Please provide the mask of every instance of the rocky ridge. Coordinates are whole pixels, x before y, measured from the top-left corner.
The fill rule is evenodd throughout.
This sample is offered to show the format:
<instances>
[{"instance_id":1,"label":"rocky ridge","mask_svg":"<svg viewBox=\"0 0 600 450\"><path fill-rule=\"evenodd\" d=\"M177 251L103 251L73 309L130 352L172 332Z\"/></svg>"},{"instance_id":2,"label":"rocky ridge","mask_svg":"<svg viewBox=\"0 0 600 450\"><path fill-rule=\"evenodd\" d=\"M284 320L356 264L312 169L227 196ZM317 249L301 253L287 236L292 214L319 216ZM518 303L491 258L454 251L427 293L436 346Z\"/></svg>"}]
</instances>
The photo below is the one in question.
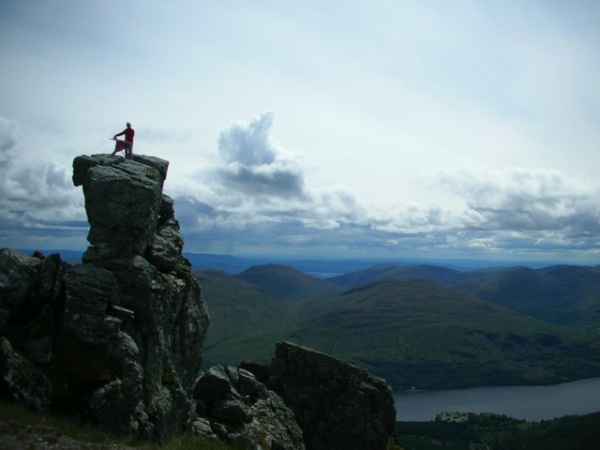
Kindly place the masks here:
<instances>
[{"instance_id":1,"label":"rocky ridge","mask_svg":"<svg viewBox=\"0 0 600 450\"><path fill-rule=\"evenodd\" d=\"M201 288L182 252L183 244L172 200L161 191L169 169L167 160L135 154L133 162L106 155L78 156L73 163L73 185L82 186L90 229L87 237L90 245L79 264L71 265L61 260L60 255L25 254L9 249L0 249L0 399L21 402L40 414L55 411L71 415L86 423L97 424L119 434L133 434L143 439L162 440L183 432L207 435L254 449L330 449L343 448L386 449L393 442L395 414L390 387L383 381L330 356L288 343L279 343L272 366L262 367L247 361L239 367L217 366L201 371L203 344L210 320Z\"/></svg>"}]
</instances>

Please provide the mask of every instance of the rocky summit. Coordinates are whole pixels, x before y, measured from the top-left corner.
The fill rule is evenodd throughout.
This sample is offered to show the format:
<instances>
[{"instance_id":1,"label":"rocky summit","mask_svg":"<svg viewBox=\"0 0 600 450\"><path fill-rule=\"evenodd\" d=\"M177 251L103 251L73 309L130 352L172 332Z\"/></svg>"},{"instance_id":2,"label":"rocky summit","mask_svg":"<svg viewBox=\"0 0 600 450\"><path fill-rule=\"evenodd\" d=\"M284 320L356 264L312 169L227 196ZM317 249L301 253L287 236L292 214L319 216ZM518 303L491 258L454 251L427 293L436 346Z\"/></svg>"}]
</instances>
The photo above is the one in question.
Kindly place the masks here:
<instances>
[{"instance_id":1,"label":"rocky summit","mask_svg":"<svg viewBox=\"0 0 600 450\"><path fill-rule=\"evenodd\" d=\"M246 360L240 367L215 366L202 371L202 351L210 319L201 289L186 258L172 199L162 193L169 163L158 158L135 154L133 161L107 155L78 156L73 163L73 184L82 187L89 224L88 246L80 264L70 265L57 254L46 256L36 251L32 256L9 249L0 249L0 399L20 402L39 413L56 412L69 415L83 423L99 425L118 434L135 435L142 439L163 440L183 432L210 436L251 449L389 449L394 441L395 412L390 388L386 383L355 367L324 354L289 343L278 343L273 364L264 367Z\"/></svg>"}]
</instances>

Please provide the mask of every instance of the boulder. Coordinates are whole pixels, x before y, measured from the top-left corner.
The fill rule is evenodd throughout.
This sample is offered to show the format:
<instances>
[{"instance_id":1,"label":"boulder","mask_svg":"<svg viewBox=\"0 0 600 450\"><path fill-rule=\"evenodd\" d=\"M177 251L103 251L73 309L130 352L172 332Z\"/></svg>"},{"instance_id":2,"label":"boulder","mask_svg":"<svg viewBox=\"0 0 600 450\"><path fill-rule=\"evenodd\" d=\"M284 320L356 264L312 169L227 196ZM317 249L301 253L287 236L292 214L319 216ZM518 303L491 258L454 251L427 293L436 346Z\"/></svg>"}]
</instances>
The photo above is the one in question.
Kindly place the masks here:
<instances>
[{"instance_id":1,"label":"boulder","mask_svg":"<svg viewBox=\"0 0 600 450\"><path fill-rule=\"evenodd\" d=\"M85 206L90 228L88 240L94 248L94 256L104 259L121 258L136 255L143 255L154 238L162 202L162 188L164 180L160 172L153 167L128 160L123 161L119 158L114 158L114 163L110 164L105 158L77 157L74 163L74 172L86 172L73 174L73 179L78 181L83 180L82 184L85 197ZM93 160L98 160L98 164L92 165ZM82 158L86 163L78 162Z\"/></svg>"},{"instance_id":2,"label":"boulder","mask_svg":"<svg viewBox=\"0 0 600 450\"><path fill-rule=\"evenodd\" d=\"M193 391L199 417L194 423L193 428L197 434L214 435L227 442L238 444L249 450L305 450L302 432L295 420L294 414L276 393L267 389L264 384L256 380L255 375L244 369L231 366L226 367L218 365L201 374L196 381Z\"/></svg>"},{"instance_id":3,"label":"boulder","mask_svg":"<svg viewBox=\"0 0 600 450\"><path fill-rule=\"evenodd\" d=\"M52 386L48 378L29 361L17 353L12 347L6 338L0 336L0 392L5 399L22 403L37 413L47 413L50 407L52 392Z\"/></svg>"},{"instance_id":4,"label":"boulder","mask_svg":"<svg viewBox=\"0 0 600 450\"><path fill-rule=\"evenodd\" d=\"M40 258L29 256L11 249L3 248L0 252L0 305L7 315L17 312L25 301L29 300L36 294L38 287L42 262Z\"/></svg>"},{"instance_id":5,"label":"boulder","mask_svg":"<svg viewBox=\"0 0 600 450\"><path fill-rule=\"evenodd\" d=\"M276 354L271 365L269 387L280 395L287 406L294 412L299 425L303 431L307 450L339 450L352 448L358 450L387 450L396 439L396 410L391 388L386 382L362 369L320 352L287 342L279 342L276 347Z\"/></svg>"}]
</instances>

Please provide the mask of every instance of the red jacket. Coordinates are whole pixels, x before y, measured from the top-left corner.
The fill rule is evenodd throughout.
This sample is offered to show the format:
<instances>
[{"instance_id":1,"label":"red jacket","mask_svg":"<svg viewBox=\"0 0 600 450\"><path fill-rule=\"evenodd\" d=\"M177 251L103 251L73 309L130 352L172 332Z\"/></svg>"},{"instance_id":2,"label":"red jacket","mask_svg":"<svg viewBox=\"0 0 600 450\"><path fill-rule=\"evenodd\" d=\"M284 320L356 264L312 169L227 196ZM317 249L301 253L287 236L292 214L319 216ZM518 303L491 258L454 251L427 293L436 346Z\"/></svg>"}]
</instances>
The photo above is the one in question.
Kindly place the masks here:
<instances>
[{"instance_id":1,"label":"red jacket","mask_svg":"<svg viewBox=\"0 0 600 450\"><path fill-rule=\"evenodd\" d=\"M120 133L115 135L115 137L123 135L125 136L125 141L128 142L133 143L134 139L134 135L135 133L134 129L130 128L126 128L125 130Z\"/></svg>"}]
</instances>

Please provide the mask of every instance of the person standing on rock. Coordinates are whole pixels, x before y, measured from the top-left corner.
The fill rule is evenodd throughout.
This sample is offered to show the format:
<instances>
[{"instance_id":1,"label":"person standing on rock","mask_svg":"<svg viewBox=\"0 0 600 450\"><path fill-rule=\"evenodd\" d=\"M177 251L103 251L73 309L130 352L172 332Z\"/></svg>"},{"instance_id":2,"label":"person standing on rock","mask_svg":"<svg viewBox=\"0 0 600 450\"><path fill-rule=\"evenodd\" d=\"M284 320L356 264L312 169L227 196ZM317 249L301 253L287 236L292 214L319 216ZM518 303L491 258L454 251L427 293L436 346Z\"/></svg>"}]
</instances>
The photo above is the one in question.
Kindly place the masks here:
<instances>
[{"instance_id":1,"label":"person standing on rock","mask_svg":"<svg viewBox=\"0 0 600 450\"><path fill-rule=\"evenodd\" d=\"M112 139L116 141L115 145L115 149L112 154L113 155L120 151L125 150L125 159L132 159L132 151L133 143L135 132L130 123L126 123L126 129L119 133L114 135ZM126 138L123 140L118 140L117 137L119 136L123 136Z\"/></svg>"}]
</instances>

